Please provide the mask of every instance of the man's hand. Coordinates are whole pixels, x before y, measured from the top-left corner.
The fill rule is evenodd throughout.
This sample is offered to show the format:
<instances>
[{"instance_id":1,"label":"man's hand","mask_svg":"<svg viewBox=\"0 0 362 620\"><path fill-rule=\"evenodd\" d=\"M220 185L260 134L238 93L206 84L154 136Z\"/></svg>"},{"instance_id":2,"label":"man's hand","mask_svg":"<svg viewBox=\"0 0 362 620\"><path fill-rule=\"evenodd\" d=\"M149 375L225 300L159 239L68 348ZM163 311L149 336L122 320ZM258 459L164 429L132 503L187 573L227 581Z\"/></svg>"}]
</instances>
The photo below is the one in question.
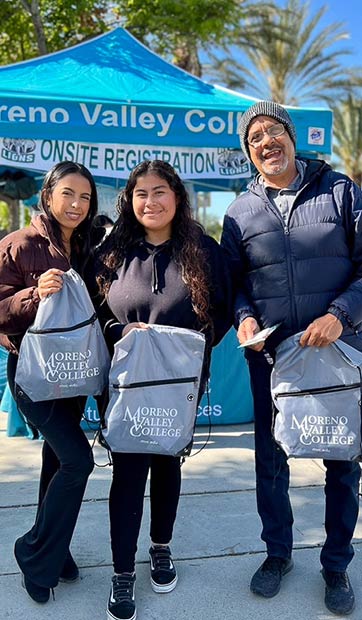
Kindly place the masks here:
<instances>
[{"instance_id":1,"label":"man's hand","mask_svg":"<svg viewBox=\"0 0 362 620\"><path fill-rule=\"evenodd\" d=\"M261 330L256 320L252 317L248 317L243 320L239 326L237 333L237 336L240 344L243 344ZM256 351L261 351L264 346L264 342L263 342L250 346L250 348Z\"/></svg>"},{"instance_id":2,"label":"man's hand","mask_svg":"<svg viewBox=\"0 0 362 620\"><path fill-rule=\"evenodd\" d=\"M343 330L343 326L340 320L332 314L328 313L323 316L314 320L307 328L301 337L300 344L302 347L307 346L316 346L321 347L326 346L335 341L339 338Z\"/></svg>"}]
</instances>

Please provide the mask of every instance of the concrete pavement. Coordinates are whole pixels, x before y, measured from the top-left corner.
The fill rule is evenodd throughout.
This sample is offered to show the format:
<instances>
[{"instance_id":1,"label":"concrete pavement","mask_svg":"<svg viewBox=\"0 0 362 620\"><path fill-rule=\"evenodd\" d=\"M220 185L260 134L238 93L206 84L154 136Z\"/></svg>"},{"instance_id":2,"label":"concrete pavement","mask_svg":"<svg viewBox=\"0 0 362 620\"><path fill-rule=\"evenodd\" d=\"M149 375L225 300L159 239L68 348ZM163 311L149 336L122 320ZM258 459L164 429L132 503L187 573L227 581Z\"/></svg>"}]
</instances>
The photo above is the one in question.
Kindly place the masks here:
<instances>
[{"instance_id":1,"label":"concrete pavement","mask_svg":"<svg viewBox=\"0 0 362 620\"><path fill-rule=\"evenodd\" d=\"M148 547L149 500L147 495L137 558L137 576L136 591L138 620L186 620L193 617L202 620L256 620L330 620L335 617L324 608L324 584L320 574L319 553L324 537L324 467L318 460L291 460L291 495L294 511L294 570L284 578L281 591L276 598L265 600L255 596L249 590L250 577L265 558L264 545L260 539L260 522L256 511L253 454L253 424L238 425L214 427L207 447L184 463L182 492L172 548L179 575L178 587L170 594L155 594L149 584ZM0 619L51 620L105 620L110 581L112 574L107 501L112 469L106 465L106 453L100 446L95 446L95 459L102 467L96 467L90 479L72 543L72 552L81 570L81 580L73 585L60 584L55 591L55 599L43 606L33 603L20 585L20 573L13 555L13 542L32 525L36 506L41 443L23 438L6 438L6 414L0 413ZM362 521L360 517L355 534L355 557L348 571L356 594L356 609L349 619L358 620L362 619ZM195 450L205 442L207 427L196 427Z\"/></svg>"}]
</instances>

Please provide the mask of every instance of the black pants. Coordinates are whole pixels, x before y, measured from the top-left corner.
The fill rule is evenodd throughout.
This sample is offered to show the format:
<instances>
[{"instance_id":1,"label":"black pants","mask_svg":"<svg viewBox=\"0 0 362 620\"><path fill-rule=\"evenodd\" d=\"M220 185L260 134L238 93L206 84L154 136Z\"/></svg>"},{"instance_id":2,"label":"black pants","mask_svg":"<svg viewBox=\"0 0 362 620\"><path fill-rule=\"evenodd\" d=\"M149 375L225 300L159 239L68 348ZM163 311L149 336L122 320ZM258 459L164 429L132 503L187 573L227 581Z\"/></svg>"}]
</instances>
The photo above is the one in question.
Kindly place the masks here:
<instances>
[{"instance_id":1,"label":"black pants","mask_svg":"<svg viewBox=\"0 0 362 620\"><path fill-rule=\"evenodd\" d=\"M291 556L293 540L292 534L293 516L289 496L289 468L286 456L282 449L278 447L272 436L272 403L270 389L270 380L271 368L262 353L248 351L248 360L254 404L255 426L255 451L257 506L262 523L262 540L266 543L268 555L286 558ZM325 518L326 540L321 552L321 563L327 570L342 571L346 569L354 554L351 542L358 516L359 504L358 489L359 491L360 466L357 462L324 460L326 470L325 497Z\"/></svg>"},{"instance_id":2,"label":"black pants","mask_svg":"<svg viewBox=\"0 0 362 620\"><path fill-rule=\"evenodd\" d=\"M148 472L150 469L150 493L151 513L150 534L151 540L155 543L166 544L171 541L180 493L181 483L181 477L180 458L160 455L112 453L113 465L113 476L111 488L109 505L112 554L115 573L133 572L135 567L135 558L143 511L144 495Z\"/></svg>"},{"instance_id":3,"label":"black pants","mask_svg":"<svg viewBox=\"0 0 362 620\"><path fill-rule=\"evenodd\" d=\"M8 379L10 388L19 409L24 416L44 437L38 508L34 525L31 529L16 541L15 548L16 559L23 573L36 584L45 587L56 587L67 555L86 486L87 480L94 466L93 457L88 441L80 426L80 422L85 401L83 397L33 403L19 388L14 385L17 357L10 354L8 360Z\"/></svg>"}]
</instances>

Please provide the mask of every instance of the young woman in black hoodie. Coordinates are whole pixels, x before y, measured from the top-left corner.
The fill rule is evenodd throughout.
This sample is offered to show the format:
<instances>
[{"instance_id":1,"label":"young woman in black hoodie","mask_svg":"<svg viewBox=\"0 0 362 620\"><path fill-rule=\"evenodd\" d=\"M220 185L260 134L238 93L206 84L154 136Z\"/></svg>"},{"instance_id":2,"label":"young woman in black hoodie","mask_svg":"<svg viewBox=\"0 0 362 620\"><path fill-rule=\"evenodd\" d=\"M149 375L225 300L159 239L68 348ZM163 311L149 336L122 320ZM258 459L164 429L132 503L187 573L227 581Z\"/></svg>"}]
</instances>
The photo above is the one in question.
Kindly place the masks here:
<instances>
[{"instance_id":1,"label":"young woman in black hoodie","mask_svg":"<svg viewBox=\"0 0 362 620\"><path fill-rule=\"evenodd\" d=\"M221 249L216 241L205 234L202 228L192 217L188 195L181 179L169 164L160 160L143 161L132 171L124 191L120 194L117 207L119 216L112 231L100 249L98 258L97 280L103 301L100 307L100 316L106 339L110 347L133 328L147 328L149 323L193 329L204 333L206 338L206 351L202 382L203 387L208 376L211 348L218 343L231 325L231 304L228 272ZM172 536L180 493L181 479L180 458L162 455L119 453L113 452L112 456L113 464L113 477L110 495L111 540L114 570L107 612L110 620L133 620L137 617L134 593L135 579L135 557L142 516L145 488L149 469L151 476L150 499L151 503L150 550L151 584L154 591L162 593L173 590L177 582L177 574L169 546Z\"/></svg>"}]
</instances>

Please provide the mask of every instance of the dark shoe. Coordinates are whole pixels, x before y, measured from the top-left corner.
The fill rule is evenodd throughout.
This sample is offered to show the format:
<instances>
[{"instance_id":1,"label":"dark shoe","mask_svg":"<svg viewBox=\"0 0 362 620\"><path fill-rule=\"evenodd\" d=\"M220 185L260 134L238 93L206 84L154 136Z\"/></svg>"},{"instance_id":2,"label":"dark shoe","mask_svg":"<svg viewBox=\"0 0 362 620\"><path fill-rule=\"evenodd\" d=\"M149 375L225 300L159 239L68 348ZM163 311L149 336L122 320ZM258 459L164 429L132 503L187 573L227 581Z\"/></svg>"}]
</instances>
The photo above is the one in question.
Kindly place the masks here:
<instances>
[{"instance_id":1,"label":"dark shoe","mask_svg":"<svg viewBox=\"0 0 362 620\"><path fill-rule=\"evenodd\" d=\"M355 606L355 599L353 590L346 572L336 572L323 569L321 572L326 584L325 591L325 604L329 611L338 615L349 615L353 610Z\"/></svg>"},{"instance_id":2,"label":"dark shoe","mask_svg":"<svg viewBox=\"0 0 362 620\"><path fill-rule=\"evenodd\" d=\"M293 563L292 559L285 559L277 557L269 556L268 557L255 573L252 578L250 585L250 590L254 593L267 598L273 597L280 591L282 577L290 571L293 567Z\"/></svg>"},{"instance_id":3,"label":"dark shoe","mask_svg":"<svg viewBox=\"0 0 362 620\"><path fill-rule=\"evenodd\" d=\"M135 589L135 574L125 573L117 574L112 577L112 584L107 607L107 618L110 620L136 620Z\"/></svg>"},{"instance_id":4,"label":"dark shoe","mask_svg":"<svg viewBox=\"0 0 362 620\"><path fill-rule=\"evenodd\" d=\"M36 602L42 604L48 602L50 595L50 588L43 587L38 585L34 583L24 575L22 575L22 585L26 590L30 597Z\"/></svg>"},{"instance_id":5,"label":"dark shoe","mask_svg":"<svg viewBox=\"0 0 362 620\"><path fill-rule=\"evenodd\" d=\"M149 548L151 576L151 585L153 590L158 593L164 593L171 592L176 586L178 579L176 569L172 560L170 548L167 546L156 545Z\"/></svg>"},{"instance_id":6,"label":"dark shoe","mask_svg":"<svg viewBox=\"0 0 362 620\"><path fill-rule=\"evenodd\" d=\"M59 582L70 583L76 582L79 578L79 570L72 556L69 552L66 558L63 568L59 577Z\"/></svg>"}]
</instances>

